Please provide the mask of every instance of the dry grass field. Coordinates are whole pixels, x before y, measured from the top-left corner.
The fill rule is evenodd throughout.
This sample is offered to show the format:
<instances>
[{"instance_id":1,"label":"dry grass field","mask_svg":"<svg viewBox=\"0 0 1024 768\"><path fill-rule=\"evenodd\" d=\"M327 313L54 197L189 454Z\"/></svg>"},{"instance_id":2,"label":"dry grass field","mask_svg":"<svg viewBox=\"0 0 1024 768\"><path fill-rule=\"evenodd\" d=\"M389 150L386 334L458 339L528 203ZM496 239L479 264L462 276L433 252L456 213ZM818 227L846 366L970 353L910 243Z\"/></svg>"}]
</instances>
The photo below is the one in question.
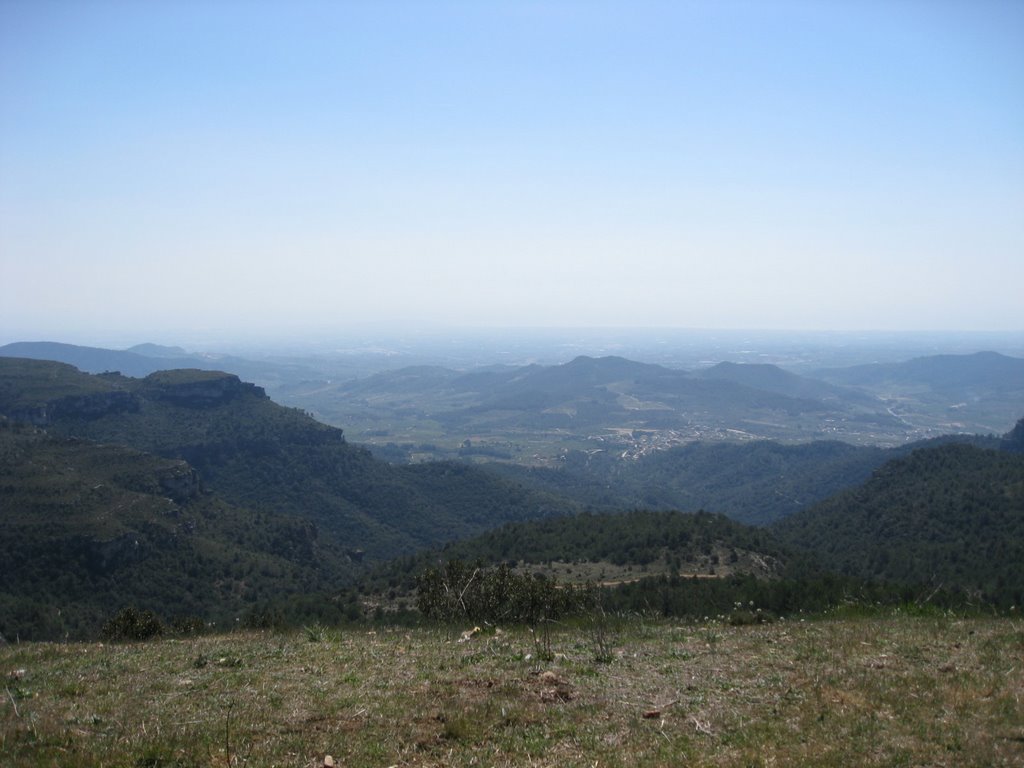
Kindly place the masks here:
<instances>
[{"instance_id":1,"label":"dry grass field","mask_svg":"<svg viewBox=\"0 0 1024 768\"><path fill-rule=\"evenodd\" d=\"M695 625L634 620L555 627L539 636L527 629L485 630L461 642L458 632L435 628L336 631L317 627L287 634L239 633L121 645L81 644L12 644L0 647L3 701L0 711L0 764L7 766L226 766L561 766L1024 766L1024 625L1018 620L896 616L822 619L736 626L717 620Z\"/></svg>"}]
</instances>

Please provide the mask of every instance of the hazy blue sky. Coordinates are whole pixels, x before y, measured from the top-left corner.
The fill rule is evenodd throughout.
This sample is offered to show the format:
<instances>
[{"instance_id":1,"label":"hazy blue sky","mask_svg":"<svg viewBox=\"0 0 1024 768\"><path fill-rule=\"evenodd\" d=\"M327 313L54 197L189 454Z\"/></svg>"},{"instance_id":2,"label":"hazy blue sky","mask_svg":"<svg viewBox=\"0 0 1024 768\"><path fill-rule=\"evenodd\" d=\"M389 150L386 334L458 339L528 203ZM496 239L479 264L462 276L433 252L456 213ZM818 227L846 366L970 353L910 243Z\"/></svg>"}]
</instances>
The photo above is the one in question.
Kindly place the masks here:
<instances>
[{"instance_id":1,"label":"hazy blue sky","mask_svg":"<svg viewBox=\"0 0 1024 768\"><path fill-rule=\"evenodd\" d=\"M842 329L1024 329L1024 2L987 0L747 2L62 2L2 0L0 21L0 339L69 337L138 329L140 340L163 332L447 325L651 326Z\"/></svg>"}]
</instances>

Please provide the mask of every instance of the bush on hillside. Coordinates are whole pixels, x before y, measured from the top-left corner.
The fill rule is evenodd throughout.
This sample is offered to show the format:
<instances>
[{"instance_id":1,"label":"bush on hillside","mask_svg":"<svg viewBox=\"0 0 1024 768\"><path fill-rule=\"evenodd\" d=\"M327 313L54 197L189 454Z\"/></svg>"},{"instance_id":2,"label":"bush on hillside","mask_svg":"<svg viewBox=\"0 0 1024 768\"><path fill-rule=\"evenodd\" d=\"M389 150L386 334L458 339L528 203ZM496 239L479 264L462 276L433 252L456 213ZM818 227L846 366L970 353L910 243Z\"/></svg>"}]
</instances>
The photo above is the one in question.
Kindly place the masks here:
<instances>
[{"instance_id":1,"label":"bush on hillside","mask_svg":"<svg viewBox=\"0 0 1024 768\"><path fill-rule=\"evenodd\" d=\"M132 607L125 607L103 625L102 632L104 639L114 642L126 642L147 640L162 635L165 627L156 614L149 610L139 611Z\"/></svg>"}]
</instances>

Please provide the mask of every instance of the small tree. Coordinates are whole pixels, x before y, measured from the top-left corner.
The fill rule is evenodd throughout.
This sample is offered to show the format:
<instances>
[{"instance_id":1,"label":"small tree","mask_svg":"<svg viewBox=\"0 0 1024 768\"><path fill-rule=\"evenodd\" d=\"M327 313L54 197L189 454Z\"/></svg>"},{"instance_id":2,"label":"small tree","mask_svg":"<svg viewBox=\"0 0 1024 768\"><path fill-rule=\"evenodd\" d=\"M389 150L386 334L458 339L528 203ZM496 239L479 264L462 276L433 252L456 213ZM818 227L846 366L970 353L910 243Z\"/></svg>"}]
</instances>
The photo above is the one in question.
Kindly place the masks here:
<instances>
[{"instance_id":1,"label":"small tree","mask_svg":"<svg viewBox=\"0 0 1024 768\"><path fill-rule=\"evenodd\" d=\"M568 586L560 586L555 579L541 575L517 574L505 565L494 568L486 568L481 564L471 566L454 559L437 568L428 569L417 579L417 607L425 617L442 621L459 620L522 623L534 626L583 610L585 590Z\"/></svg>"},{"instance_id":2,"label":"small tree","mask_svg":"<svg viewBox=\"0 0 1024 768\"><path fill-rule=\"evenodd\" d=\"M156 614L148 610L139 612L134 607L124 607L113 617L102 626L102 636L109 641L118 642L143 641L163 634L164 626Z\"/></svg>"}]
</instances>

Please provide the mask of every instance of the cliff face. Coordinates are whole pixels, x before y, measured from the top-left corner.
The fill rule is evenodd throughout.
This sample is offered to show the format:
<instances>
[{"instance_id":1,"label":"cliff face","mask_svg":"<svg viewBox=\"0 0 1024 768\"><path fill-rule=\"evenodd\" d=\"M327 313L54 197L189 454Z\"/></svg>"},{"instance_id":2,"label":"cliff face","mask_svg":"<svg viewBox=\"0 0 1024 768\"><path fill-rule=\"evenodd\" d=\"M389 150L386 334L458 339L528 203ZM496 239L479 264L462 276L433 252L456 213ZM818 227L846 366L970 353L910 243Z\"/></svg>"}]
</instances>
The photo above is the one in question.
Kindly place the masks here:
<instances>
[{"instance_id":1,"label":"cliff face","mask_svg":"<svg viewBox=\"0 0 1024 768\"><path fill-rule=\"evenodd\" d=\"M1018 453L1024 453L1024 417L1018 421L1013 429L1003 437L1001 444L1002 450Z\"/></svg>"},{"instance_id":2,"label":"cliff face","mask_svg":"<svg viewBox=\"0 0 1024 768\"><path fill-rule=\"evenodd\" d=\"M101 393L67 396L43 404L13 410L6 415L14 421L28 422L36 426L46 426L59 418L96 419L104 415L127 412L136 412L139 408L138 398L132 393L124 391L112 391Z\"/></svg>"},{"instance_id":3,"label":"cliff face","mask_svg":"<svg viewBox=\"0 0 1024 768\"><path fill-rule=\"evenodd\" d=\"M201 491L201 485L198 472L185 462L182 461L160 473L158 480L160 487L167 496L178 504L184 504L200 495Z\"/></svg>"},{"instance_id":4,"label":"cliff face","mask_svg":"<svg viewBox=\"0 0 1024 768\"><path fill-rule=\"evenodd\" d=\"M176 405L194 408L205 408L217 406L240 398L249 397L260 399L268 399L264 389L251 383L243 382L235 375L218 372L210 372L193 369L183 370L163 371L152 374L143 380L143 388L148 398L167 401Z\"/></svg>"}]
</instances>

